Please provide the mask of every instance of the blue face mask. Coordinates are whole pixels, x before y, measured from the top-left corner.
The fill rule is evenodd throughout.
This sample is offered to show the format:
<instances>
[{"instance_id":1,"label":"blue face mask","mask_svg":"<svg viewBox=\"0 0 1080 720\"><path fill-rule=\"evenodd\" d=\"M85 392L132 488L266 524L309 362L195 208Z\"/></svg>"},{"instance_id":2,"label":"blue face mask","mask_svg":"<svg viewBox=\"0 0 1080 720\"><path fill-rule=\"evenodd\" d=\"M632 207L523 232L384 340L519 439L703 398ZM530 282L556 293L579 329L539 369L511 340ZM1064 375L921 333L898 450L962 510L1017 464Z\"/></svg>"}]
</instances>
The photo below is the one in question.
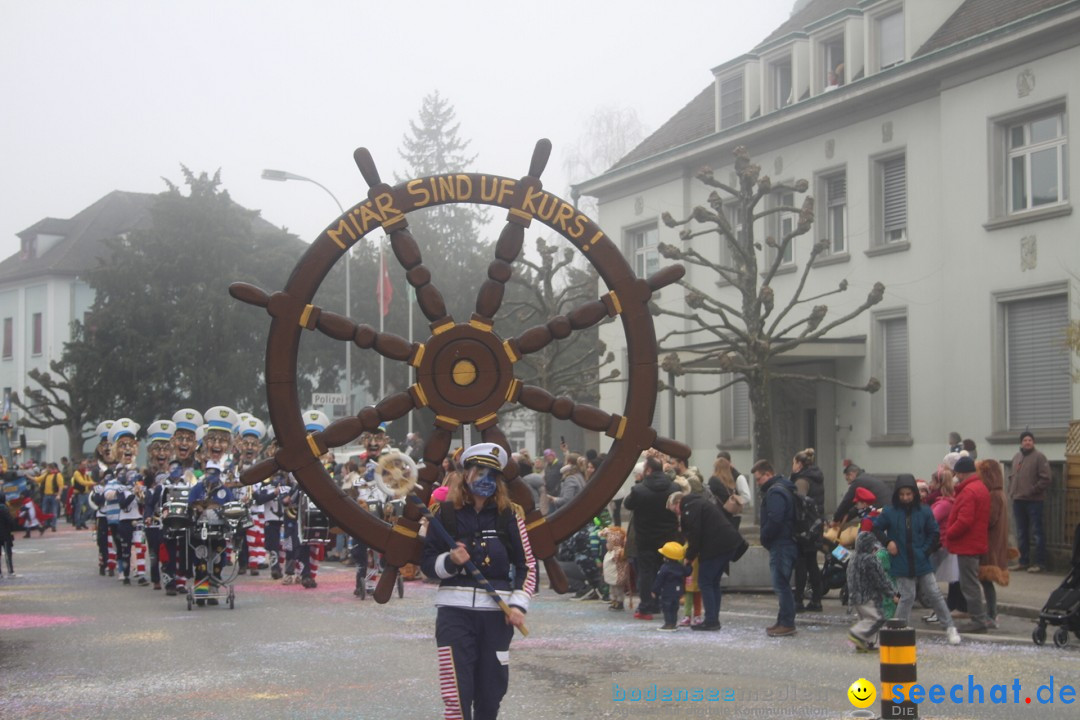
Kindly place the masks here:
<instances>
[{"instance_id":1,"label":"blue face mask","mask_svg":"<svg viewBox=\"0 0 1080 720\"><path fill-rule=\"evenodd\" d=\"M495 494L496 490L496 480L493 472L489 469L482 469L481 471L472 482L470 488L473 495L482 498L488 498Z\"/></svg>"}]
</instances>

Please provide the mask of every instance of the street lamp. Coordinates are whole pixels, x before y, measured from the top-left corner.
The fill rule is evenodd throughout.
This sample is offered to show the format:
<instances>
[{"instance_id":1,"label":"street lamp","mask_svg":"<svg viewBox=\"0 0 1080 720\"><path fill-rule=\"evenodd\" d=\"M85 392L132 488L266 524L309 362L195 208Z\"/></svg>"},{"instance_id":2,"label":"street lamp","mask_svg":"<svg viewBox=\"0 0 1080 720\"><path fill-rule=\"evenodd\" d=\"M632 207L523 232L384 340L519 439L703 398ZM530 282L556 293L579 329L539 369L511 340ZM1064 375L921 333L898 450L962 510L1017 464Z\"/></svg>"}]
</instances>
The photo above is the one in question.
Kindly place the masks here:
<instances>
[{"instance_id":1,"label":"street lamp","mask_svg":"<svg viewBox=\"0 0 1080 720\"><path fill-rule=\"evenodd\" d=\"M337 197L325 186L313 179L282 170L264 169L261 175L262 179L280 182L291 180L307 182L314 184L323 190L333 199L339 210L339 215L345 215L344 209ZM346 405L348 416L353 413L352 397L351 343L345 343ZM351 256L351 246L347 253L345 265L345 295L346 317L351 314L350 266Z\"/></svg>"}]
</instances>

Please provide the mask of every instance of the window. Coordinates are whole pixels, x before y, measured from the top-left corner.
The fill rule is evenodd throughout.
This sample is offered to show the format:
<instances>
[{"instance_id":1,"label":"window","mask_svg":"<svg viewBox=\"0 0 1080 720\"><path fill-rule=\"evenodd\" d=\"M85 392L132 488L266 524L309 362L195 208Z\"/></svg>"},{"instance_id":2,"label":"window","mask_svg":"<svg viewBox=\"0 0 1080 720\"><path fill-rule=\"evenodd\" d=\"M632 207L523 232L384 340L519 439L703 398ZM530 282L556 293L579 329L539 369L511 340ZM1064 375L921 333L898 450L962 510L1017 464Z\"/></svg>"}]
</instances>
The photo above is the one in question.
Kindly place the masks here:
<instances>
[{"instance_id":1,"label":"window","mask_svg":"<svg viewBox=\"0 0 1080 720\"><path fill-rule=\"evenodd\" d=\"M13 356L13 317L4 318L3 329L3 338L2 359L11 359Z\"/></svg>"},{"instance_id":2,"label":"window","mask_svg":"<svg viewBox=\"0 0 1080 720\"><path fill-rule=\"evenodd\" d=\"M751 416L748 383L740 381L724 389L721 394L721 411L723 415L721 425L721 437L723 444L727 446L750 443L751 433ZM733 374L721 374L721 384L727 383L734 379Z\"/></svg>"},{"instance_id":3,"label":"window","mask_svg":"<svg viewBox=\"0 0 1080 720\"><path fill-rule=\"evenodd\" d=\"M1014 213L1063 202L1067 197L1066 178L1066 138L1063 112L1056 112L1009 126L1007 130L1007 153L1009 212Z\"/></svg>"},{"instance_id":4,"label":"window","mask_svg":"<svg viewBox=\"0 0 1080 720\"><path fill-rule=\"evenodd\" d=\"M770 73L772 109L777 110L794 103L792 75L792 58L788 57L769 65Z\"/></svg>"},{"instance_id":5,"label":"window","mask_svg":"<svg viewBox=\"0 0 1080 720\"><path fill-rule=\"evenodd\" d=\"M768 234L773 237L779 247L782 243L785 236L794 230L797 215L791 212L783 212L770 215ZM772 207L793 207L795 201L794 194L789 192L778 195L773 195ZM780 266L792 265L794 261L794 249L795 239L793 238L784 251ZM769 259L770 263L775 260L776 250L770 249Z\"/></svg>"},{"instance_id":6,"label":"window","mask_svg":"<svg viewBox=\"0 0 1080 720\"><path fill-rule=\"evenodd\" d=\"M1062 294L1023 299L1002 303L1005 375L1005 421L1007 430L1021 430L1031 428L1066 428L1072 417L1070 355L1064 340L1064 332L1069 320L1067 295Z\"/></svg>"},{"instance_id":7,"label":"window","mask_svg":"<svg viewBox=\"0 0 1080 720\"><path fill-rule=\"evenodd\" d=\"M875 178L878 189L875 208L878 217L876 239L877 244L885 245L907 241L906 156L901 155L875 161Z\"/></svg>"},{"instance_id":8,"label":"window","mask_svg":"<svg viewBox=\"0 0 1080 720\"><path fill-rule=\"evenodd\" d=\"M906 309L880 311L874 314L872 357L874 375L881 383L881 389L871 397L873 435L871 444L911 444L910 380L908 326Z\"/></svg>"},{"instance_id":9,"label":"window","mask_svg":"<svg viewBox=\"0 0 1080 720\"><path fill-rule=\"evenodd\" d=\"M844 38L841 36L822 43L822 62L824 86L826 91L834 89L844 84L844 72L845 68L844 51Z\"/></svg>"},{"instance_id":10,"label":"window","mask_svg":"<svg viewBox=\"0 0 1080 720\"><path fill-rule=\"evenodd\" d=\"M821 227L821 237L829 240L828 254L839 254L848 252L846 241L847 217L846 179L846 170L821 177L821 193L824 197L825 215L824 222Z\"/></svg>"},{"instance_id":11,"label":"window","mask_svg":"<svg viewBox=\"0 0 1080 720\"><path fill-rule=\"evenodd\" d=\"M902 10L897 11L877 18L876 23L877 57L879 70L883 70L904 61L904 15Z\"/></svg>"},{"instance_id":12,"label":"window","mask_svg":"<svg viewBox=\"0 0 1080 720\"><path fill-rule=\"evenodd\" d=\"M34 313L32 316L32 355L42 355L42 313Z\"/></svg>"},{"instance_id":13,"label":"window","mask_svg":"<svg viewBox=\"0 0 1080 720\"><path fill-rule=\"evenodd\" d=\"M739 214L739 202L732 201L724 204L723 209L724 214L732 228L737 241L740 245L746 241L746 235ZM735 270L739 270L746 264L739 260L740 254L731 247L730 241L726 237L722 237L720 241L721 245L719 261L722 266Z\"/></svg>"},{"instance_id":14,"label":"window","mask_svg":"<svg viewBox=\"0 0 1080 720\"><path fill-rule=\"evenodd\" d=\"M658 235L658 228L654 225L645 228L641 228L630 231L628 235L629 241L629 247L633 260L633 265L635 272L639 278L647 278L659 270Z\"/></svg>"},{"instance_id":15,"label":"window","mask_svg":"<svg viewBox=\"0 0 1080 720\"><path fill-rule=\"evenodd\" d=\"M743 73L720 80L720 129L722 130L744 122L745 117L744 108L744 82Z\"/></svg>"},{"instance_id":16,"label":"window","mask_svg":"<svg viewBox=\"0 0 1080 720\"><path fill-rule=\"evenodd\" d=\"M21 248L20 255L21 259L26 260L37 258L37 236L30 237L21 239Z\"/></svg>"},{"instance_id":17,"label":"window","mask_svg":"<svg viewBox=\"0 0 1080 720\"><path fill-rule=\"evenodd\" d=\"M884 366L883 393L885 402L884 425L885 435L910 435L910 402L907 318L903 317L882 321L882 331Z\"/></svg>"}]
</instances>

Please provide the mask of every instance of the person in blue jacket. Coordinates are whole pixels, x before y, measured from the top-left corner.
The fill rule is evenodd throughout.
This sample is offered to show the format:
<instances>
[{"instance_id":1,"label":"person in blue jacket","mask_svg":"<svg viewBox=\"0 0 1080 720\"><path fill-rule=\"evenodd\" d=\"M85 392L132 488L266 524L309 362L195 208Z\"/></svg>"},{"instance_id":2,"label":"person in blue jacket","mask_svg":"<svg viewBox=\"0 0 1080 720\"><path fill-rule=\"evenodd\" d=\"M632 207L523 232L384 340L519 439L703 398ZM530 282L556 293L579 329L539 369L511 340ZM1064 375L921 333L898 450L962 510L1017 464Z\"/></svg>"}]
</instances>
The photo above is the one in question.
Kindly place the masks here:
<instances>
[{"instance_id":1,"label":"person in blue jacket","mask_svg":"<svg viewBox=\"0 0 1080 720\"><path fill-rule=\"evenodd\" d=\"M873 522L873 531L890 555L890 572L896 582L900 598L894 618L907 623L917 594L929 600L941 623L946 627L948 642L956 646L961 640L938 584L929 557L940 546L939 527L930 509L921 503L915 478L909 474L900 474L897 479L891 505L885 507Z\"/></svg>"},{"instance_id":2,"label":"person in blue jacket","mask_svg":"<svg viewBox=\"0 0 1080 720\"><path fill-rule=\"evenodd\" d=\"M482 443L469 447L460 458L465 470L464 482L455 485L435 515L456 543L451 547L429 528L421 561L424 574L441 581L436 594L436 640L438 651L440 688L447 719L486 720L497 717L501 701L507 691L509 675L509 647L515 627L521 627L536 585L535 563L521 514L512 506L502 472L511 458L505 448L495 443ZM508 615L502 612L498 603L483 590L465 566L470 559L511 609Z\"/></svg>"}]
</instances>

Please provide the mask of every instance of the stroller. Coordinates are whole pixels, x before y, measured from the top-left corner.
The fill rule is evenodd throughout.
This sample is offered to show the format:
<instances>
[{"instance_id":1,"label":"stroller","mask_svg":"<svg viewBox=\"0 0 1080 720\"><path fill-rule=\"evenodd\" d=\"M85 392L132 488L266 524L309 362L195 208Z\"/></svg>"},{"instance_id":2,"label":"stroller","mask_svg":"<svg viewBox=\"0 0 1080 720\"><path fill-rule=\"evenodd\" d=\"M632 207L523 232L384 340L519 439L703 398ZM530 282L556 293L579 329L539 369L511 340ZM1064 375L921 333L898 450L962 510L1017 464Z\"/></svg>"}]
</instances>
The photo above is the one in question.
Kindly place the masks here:
<instances>
[{"instance_id":1,"label":"stroller","mask_svg":"<svg viewBox=\"0 0 1080 720\"><path fill-rule=\"evenodd\" d=\"M1070 630L1080 639L1080 523L1074 531L1072 555L1072 568L1069 574L1051 594L1040 613L1037 627L1032 632L1033 642L1039 646L1045 644L1047 633L1047 625L1053 625L1057 627L1053 637L1055 647L1063 647L1068 643Z\"/></svg>"},{"instance_id":2,"label":"stroller","mask_svg":"<svg viewBox=\"0 0 1080 720\"><path fill-rule=\"evenodd\" d=\"M821 550L825 556L825 562L822 568L822 590L823 596L833 589L839 589L841 603L846 606L848 602L847 579L847 568L858 526L849 524L840 532L833 530L826 531L821 543ZM856 532L850 532L852 527Z\"/></svg>"}]
</instances>

